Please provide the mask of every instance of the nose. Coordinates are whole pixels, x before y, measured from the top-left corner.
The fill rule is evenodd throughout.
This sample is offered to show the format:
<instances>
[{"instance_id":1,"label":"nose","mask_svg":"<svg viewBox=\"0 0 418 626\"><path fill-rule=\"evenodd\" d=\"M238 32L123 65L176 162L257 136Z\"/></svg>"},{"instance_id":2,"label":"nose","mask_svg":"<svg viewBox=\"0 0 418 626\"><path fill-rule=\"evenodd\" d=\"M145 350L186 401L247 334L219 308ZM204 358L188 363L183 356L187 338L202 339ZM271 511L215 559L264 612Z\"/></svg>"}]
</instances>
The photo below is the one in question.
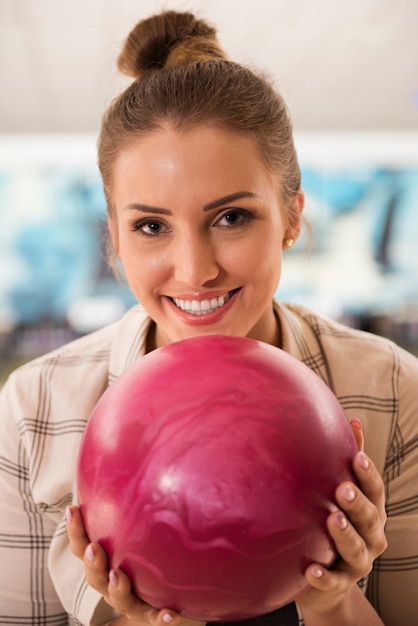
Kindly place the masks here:
<instances>
[{"instance_id":1,"label":"nose","mask_svg":"<svg viewBox=\"0 0 418 626\"><path fill-rule=\"evenodd\" d=\"M174 273L177 281L192 289L197 289L217 278L220 270L217 258L215 247L209 237L199 236L195 234L180 239L174 253Z\"/></svg>"}]
</instances>

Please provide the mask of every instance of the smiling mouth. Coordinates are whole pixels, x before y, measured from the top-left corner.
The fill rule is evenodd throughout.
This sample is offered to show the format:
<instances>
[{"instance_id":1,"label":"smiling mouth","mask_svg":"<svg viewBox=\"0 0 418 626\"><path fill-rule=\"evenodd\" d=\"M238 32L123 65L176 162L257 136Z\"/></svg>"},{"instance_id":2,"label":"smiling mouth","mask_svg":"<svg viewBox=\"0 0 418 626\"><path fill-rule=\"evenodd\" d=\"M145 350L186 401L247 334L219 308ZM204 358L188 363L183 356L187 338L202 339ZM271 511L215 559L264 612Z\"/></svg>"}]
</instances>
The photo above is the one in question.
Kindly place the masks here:
<instances>
[{"instance_id":1,"label":"smiling mouth","mask_svg":"<svg viewBox=\"0 0 418 626\"><path fill-rule=\"evenodd\" d=\"M175 305L182 310L190 314L198 316L201 315L208 315L223 307L238 290L239 289L234 289L221 296L215 298L200 300L186 300L175 298L170 298Z\"/></svg>"}]
</instances>

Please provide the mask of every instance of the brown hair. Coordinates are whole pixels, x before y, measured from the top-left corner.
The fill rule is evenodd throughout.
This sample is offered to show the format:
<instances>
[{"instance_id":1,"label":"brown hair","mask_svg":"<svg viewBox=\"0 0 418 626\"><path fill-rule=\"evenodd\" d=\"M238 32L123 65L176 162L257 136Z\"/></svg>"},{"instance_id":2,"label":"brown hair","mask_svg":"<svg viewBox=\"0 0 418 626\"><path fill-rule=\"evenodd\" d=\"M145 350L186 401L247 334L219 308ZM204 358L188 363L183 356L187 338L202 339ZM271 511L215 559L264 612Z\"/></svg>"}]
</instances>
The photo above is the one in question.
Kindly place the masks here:
<instances>
[{"instance_id":1,"label":"brown hair","mask_svg":"<svg viewBox=\"0 0 418 626\"><path fill-rule=\"evenodd\" d=\"M139 137L167 126L184 130L200 124L210 124L237 132L252 139L260 156L269 170L277 174L283 200L286 204L300 189L301 176L293 141L292 124L285 102L266 76L228 60L217 39L215 28L192 14L166 11L138 23L129 35L118 60L119 69L136 80L113 102L104 116L99 141L99 163L109 210L112 211L111 194L114 163L120 152Z\"/></svg>"}]
</instances>

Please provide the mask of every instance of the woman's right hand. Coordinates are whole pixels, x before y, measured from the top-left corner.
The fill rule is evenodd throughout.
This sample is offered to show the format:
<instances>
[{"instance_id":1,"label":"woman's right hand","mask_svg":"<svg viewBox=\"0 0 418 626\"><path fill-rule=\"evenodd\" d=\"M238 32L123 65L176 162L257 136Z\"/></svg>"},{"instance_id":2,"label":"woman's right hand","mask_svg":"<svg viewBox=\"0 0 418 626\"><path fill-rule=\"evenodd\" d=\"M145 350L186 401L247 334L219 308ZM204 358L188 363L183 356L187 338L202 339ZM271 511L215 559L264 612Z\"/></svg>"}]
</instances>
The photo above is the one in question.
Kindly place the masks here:
<instances>
[{"instance_id":1,"label":"woman's right hand","mask_svg":"<svg viewBox=\"0 0 418 626\"><path fill-rule=\"evenodd\" d=\"M88 584L99 592L108 604L120 612L121 616L115 619L113 624L120 626L138 623L154 626L199 626L205 623L182 617L177 613L169 609L158 609L142 601L133 593L130 578L121 570L109 570L106 552L98 543L91 543L86 533L79 508L75 506L67 507L66 517L67 521L67 532L69 537L71 549L74 555L83 560Z\"/></svg>"}]
</instances>

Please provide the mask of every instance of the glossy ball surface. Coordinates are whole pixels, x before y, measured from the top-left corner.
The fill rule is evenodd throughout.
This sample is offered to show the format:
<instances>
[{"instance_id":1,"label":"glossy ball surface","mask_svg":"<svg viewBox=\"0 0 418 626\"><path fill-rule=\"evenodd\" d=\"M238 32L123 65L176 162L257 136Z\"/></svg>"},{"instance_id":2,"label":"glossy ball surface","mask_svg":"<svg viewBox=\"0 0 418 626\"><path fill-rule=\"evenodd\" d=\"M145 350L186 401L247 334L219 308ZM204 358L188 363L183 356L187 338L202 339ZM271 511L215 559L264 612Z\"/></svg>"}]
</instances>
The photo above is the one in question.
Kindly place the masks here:
<instances>
[{"instance_id":1,"label":"glossy ball surface","mask_svg":"<svg viewBox=\"0 0 418 626\"><path fill-rule=\"evenodd\" d=\"M294 600L307 587L303 573L309 563L332 564L337 554L324 526L327 516L334 508L335 487L344 480L353 480L351 462L357 448L344 411L330 389L310 369L282 350L248 338L208 336L184 340L161 348L140 359L108 388L94 409L83 437L78 464L78 487L81 510L90 540L102 543L114 568L120 567L130 575L137 595L153 606L171 608L188 617L205 621L234 621L268 613Z\"/></svg>"}]
</instances>

